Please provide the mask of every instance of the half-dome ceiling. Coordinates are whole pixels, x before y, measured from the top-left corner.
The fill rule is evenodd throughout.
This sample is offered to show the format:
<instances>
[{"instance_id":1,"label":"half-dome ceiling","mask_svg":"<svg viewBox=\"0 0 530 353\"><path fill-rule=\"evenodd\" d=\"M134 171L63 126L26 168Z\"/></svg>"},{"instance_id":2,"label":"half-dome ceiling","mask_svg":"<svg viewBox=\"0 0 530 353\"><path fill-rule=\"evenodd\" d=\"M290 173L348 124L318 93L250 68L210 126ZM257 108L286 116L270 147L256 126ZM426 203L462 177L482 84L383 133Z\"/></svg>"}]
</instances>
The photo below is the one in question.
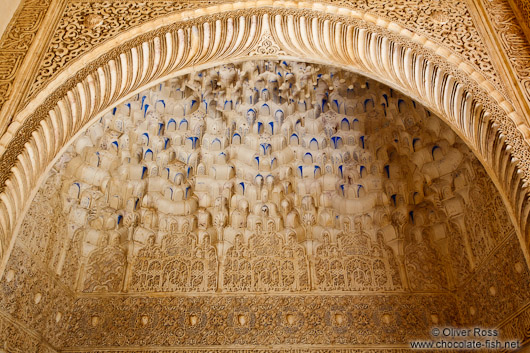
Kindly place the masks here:
<instances>
[{"instance_id":1,"label":"half-dome ceiling","mask_svg":"<svg viewBox=\"0 0 530 353\"><path fill-rule=\"evenodd\" d=\"M283 61L251 61L211 68L175 78L138 94L108 112L76 138L56 164L34 200L20 230L14 260L21 251L31 253L50 271L73 298L78 297L61 333L49 340L63 347L140 345L308 343L309 335L315 343L406 343L408 339L428 334L428 328L435 324L455 325L476 316L490 317L486 306L467 306L465 285L499 245L517 239L500 197L478 160L456 134L437 117L407 97L375 81L330 67ZM269 324L290 327L280 338L258 323L266 316L253 301L262 295L288 315ZM378 339L374 340L347 329L360 323L356 318L362 304L376 311L365 318ZM325 310L318 314L275 293L308 295ZM187 303L179 310L178 329L151 315L170 315L172 295ZM323 329L311 335L306 322L319 319ZM15 286L16 267L8 262L6 279ZM414 330L404 334L403 322L414 318ZM336 331L331 341L323 338L327 325ZM158 334L140 339L146 326ZM230 335L216 325L239 328ZM167 307L167 312L155 314L153 305ZM515 291L508 285L496 288L494 292ZM189 329L189 336L175 336L176 331ZM528 272L519 259L520 276ZM122 316L129 318L114 323L113 319ZM239 300L246 301L244 314ZM193 300L189 293L202 294Z\"/></svg>"},{"instance_id":2,"label":"half-dome ceiling","mask_svg":"<svg viewBox=\"0 0 530 353\"><path fill-rule=\"evenodd\" d=\"M506 214L480 214L485 204L501 206L500 197L483 197L496 193L475 158L454 132L421 106L385 86L362 77L331 68L297 63L260 61L217 67L173 79L139 94L110 111L78 137L58 164L62 205L70 241L65 258L56 266L67 284L82 292L137 292L214 291L239 292L331 290L350 291L404 290L440 290L452 287L470 272L472 264L496 245L496 238L513 231ZM433 244L449 237L449 252L459 254L456 262L444 264Z\"/></svg>"}]
</instances>

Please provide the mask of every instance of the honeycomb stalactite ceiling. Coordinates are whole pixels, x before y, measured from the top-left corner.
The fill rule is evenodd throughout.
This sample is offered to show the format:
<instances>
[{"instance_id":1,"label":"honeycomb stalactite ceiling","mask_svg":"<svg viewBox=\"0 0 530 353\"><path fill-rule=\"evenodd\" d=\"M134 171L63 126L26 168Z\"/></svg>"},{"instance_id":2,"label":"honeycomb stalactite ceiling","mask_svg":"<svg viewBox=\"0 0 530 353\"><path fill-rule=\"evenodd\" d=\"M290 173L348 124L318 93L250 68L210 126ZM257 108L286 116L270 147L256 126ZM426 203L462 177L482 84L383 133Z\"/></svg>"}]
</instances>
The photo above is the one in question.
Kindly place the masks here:
<instances>
[{"instance_id":1,"label":"honeycomb stalactite ceiling","mask_svg":"<svg viewBox=\"0 0 530 353\"><path fill-rule=\"evenodd\" d=\"M505 211L494 215L489 229L480 224L484 215L465 205L481 195L472 192L471 184L486 176L474 156L452 130L423 107L380 83L330 67L283 61L250 61L235 65L225 65L185 75L157 85L112 109L74 141L56 166L55 187L61 194L56 206L61 210L65 235L53 266L72 290L85 293L122 292L216 292L397 291L444 291L452 288L473 269L474 264L497 244L498 238L513 231ZM446 259L454 247L463 258L453 264ZM32 236L31 224L24 222L21 237ZM490 201L502 206L499 196ZM487 241L485 235L491 231L495 236ZM31 208L27 220L36 218ZM497 196L490 182L485 185Z\"/></svg>"},{"instance_id":2,"label":"honeycomb stalactite ceiling","mask_svg":"<svg viewBox=\"0 0 530 353\"><path fill-rule=\"evenodd\" d=\"M530 84L528 28L514 9L526 10L519 0L368 1L330 0L293 1L171 0L24 0L0 41L0 121L0 330L0 351L32 353L102 352L227 353L270 352L401 353L410 351L411 341L434 341L432 328L497 328L500 341L515 339L530 346L529 190L530 178L529 124Z\"/></svg>"},{"instance_id":3,"label":"honeycomb stalactite ceiling","mask_svg":"<svg viewBox=\"0 0 530 353\"><path fill-rule=\"evenodd\" d=\"M27 211L0 284L0 325L14 331L7 323L34 328L56 352L147 351L141 347L162 351L224 352L232 346L237 351L273 346L269 351L326 349L330 345L342 352L360 352L359 345L378 351L400 352L413 339L427 338L433 325L458 326L480 317L482 325L493 327L530 301L527 289L530 276L513 227L497 190L471 151L448 126L422 106L391 88L359 75L327 66L285 61L250 61L214 67L176 77L135 95L101 116L72 142L57 161ZM491 311L496 299L511 298L508 304ZM17 334L5 340L18 347ZM479 281L477 292L467 285ZM498 268L511 275L500 278Z\"/></svg>"}]
</instances>

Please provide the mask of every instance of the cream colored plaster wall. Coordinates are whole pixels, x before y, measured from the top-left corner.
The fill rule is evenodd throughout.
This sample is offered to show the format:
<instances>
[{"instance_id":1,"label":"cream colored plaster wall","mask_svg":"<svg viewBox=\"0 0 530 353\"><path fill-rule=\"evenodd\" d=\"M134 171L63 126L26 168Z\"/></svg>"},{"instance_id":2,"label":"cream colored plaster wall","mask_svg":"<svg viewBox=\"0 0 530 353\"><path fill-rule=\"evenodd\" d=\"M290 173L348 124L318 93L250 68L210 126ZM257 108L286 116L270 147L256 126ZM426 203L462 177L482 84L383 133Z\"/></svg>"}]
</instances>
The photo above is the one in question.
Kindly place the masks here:
<instances>
[{"instance_id":1,"label":"cream colored plaster wall","mask_svg":"<svg viewBox=\"0 0 530 353\"><path fill-rule=\"evenodd\" d=\"M4 32L7 26L11 20L16 10L21 2L21 0L0 0L0 14L2 14L0 17L0 37Z\"/></svg>"}]
</instances>

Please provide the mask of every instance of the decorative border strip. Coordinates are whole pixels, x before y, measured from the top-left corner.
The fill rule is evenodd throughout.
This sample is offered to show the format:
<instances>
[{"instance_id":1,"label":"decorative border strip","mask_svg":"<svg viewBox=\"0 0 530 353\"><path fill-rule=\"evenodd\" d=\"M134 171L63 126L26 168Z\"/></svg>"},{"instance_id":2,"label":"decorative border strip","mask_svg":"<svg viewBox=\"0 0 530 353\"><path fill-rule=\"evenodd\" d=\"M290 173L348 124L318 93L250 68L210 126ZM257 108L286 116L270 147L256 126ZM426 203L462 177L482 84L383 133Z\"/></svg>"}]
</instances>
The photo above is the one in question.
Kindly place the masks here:
<instances>
[{"instance_id":1,"label":"decorative border strip","mask_svg":"<svg viewBox=\"0 0 530 353\"><path fill-rule=\"evenodd\" d=\"M6 29L0 41L0 110L9 98L13 90L13 85L15 78L18 74L23 61L32 45L51 3L51 0L24 0L15 13L12 20Z\"/></svg>"}]
</instances>

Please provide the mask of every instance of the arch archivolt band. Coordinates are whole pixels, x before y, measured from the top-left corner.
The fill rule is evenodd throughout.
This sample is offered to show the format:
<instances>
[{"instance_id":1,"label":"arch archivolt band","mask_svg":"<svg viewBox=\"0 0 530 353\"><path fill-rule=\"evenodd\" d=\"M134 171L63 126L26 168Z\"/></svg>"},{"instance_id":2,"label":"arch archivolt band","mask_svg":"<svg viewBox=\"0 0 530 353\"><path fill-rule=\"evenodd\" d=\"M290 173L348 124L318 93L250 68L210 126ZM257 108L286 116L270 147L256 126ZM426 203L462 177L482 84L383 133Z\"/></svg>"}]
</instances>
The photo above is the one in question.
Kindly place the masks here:
<instances>
[{"instance_id":1,"label":"arch archivolt band","mask_svg":"<svg viewBox=\"0 0 530 353\"><path fill-rule=\"evenodd\" d=\"M260 3L243 2L184 12L146 24L121 35L86 54L61 73L19 114L0 141L1 170L11 170L11 175L2 176L3 191L0 195L0 253L6 262L9 245L14 243L17 226L48 169L76 134L107 109L148 86L190 70L253 57L292 59L334 65L366 75L394 87L422 103L447 122L464 140L483 163L509 205L509 212L519 227L520 241L528 242L530 205L526 180L530 180L530 131L511 106L478 71L448 50L391 22L347 9L313 3L275 2L273 7L256 8ZM305 6L311 10L298 9Z\"/></svg>"}]
</instances>

